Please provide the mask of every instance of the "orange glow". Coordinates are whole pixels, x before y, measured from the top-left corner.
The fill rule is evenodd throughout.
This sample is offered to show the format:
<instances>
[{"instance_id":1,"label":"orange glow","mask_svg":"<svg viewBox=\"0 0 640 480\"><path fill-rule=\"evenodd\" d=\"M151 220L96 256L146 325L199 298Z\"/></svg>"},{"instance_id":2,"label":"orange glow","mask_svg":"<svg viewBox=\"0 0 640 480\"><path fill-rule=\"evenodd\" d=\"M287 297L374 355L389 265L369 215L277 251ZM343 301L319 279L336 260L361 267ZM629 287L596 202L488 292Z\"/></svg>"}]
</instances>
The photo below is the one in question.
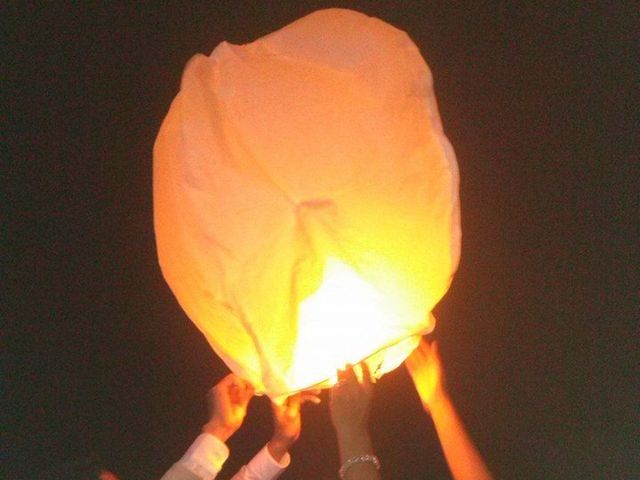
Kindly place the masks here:
<instances>
[{"instance_id":1,"label":"orange glow","mask_svg":"<svg viewBox=\"0 0 640 480\"><path fill-rule=\"evenodd\" d=\"M407 34L377 19L342 8L317 11L248 45L220 44L209 56L197 55L185 67L179 92L163 122L154 147L154 219L159 262L165 278L185 312L231 370L274 399L315 385L330 386L335 380L336 369L365 359L377 377L398 366L435 322L430 313L447 290L459 262L460 242L457 165L455 155L442 129L429 69Z\"/></svg>"},{"instance_id":2,"label":"orange glow","mask_svg":"<svg viewBox=\"0 0 640 480\"><path fill-rule=\"evenodd\" d=\"M362 279L344 263L330 259L327 264L323 283L317 291L300 304L298 332L291 376L294 381L294 389L325 382L330 385L336 382L335 372L349 364L355 365L369 356L370 370L379 376L399 365L415 347L419 338L415 335L404 340L405 332L397 327L405 323L402 314L394 307L392 299L384 295ZM390 341L403 340L388 349Z\"/></svg>"}]
</instances>

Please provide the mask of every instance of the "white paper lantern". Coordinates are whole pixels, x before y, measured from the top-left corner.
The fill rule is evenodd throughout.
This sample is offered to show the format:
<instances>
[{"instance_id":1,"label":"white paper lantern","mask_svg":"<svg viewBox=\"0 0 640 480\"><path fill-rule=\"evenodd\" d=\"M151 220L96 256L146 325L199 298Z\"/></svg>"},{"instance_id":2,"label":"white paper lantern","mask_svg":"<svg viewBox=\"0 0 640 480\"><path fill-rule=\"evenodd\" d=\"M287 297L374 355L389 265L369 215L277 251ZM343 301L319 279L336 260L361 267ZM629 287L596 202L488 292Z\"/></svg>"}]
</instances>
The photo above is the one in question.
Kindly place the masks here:
<instances>
[{"instance_id":1,"label":"white paper lantern","mask_svg":"<svg viewBox=\"0 0 640 480\"><path fill-rule=\"evenodd\" d=\"M416 345L418 336L434 328L430 312L447 290L459 259L460 237L457 163L451 146L443 133L429 70L413 41L403 32L379 20L347 9L320 10L252 43L240 46L222 43L209 56L197 55L186 66L180 89L162 125L154 148L154 208L158 255L163 274L186 313L206 337L214 350L234 372L252 382L258 391L276 398L315 385L330 386L337 369L366 358L378 376L398 365Z\"/></svg>"}]
</instances>

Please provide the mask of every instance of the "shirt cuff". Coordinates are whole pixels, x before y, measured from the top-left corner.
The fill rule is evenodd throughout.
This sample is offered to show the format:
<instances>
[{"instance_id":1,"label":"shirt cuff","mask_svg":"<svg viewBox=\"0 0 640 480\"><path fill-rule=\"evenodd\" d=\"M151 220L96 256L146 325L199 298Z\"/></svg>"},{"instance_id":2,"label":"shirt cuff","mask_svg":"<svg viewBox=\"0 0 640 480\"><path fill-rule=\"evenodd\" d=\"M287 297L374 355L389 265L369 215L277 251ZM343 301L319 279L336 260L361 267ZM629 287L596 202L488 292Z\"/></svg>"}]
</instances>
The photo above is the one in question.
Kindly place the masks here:
<instances>
[{"instance_id":1,"label":"shirt cuff","mask_svg":"<svg viewBox=\"0 0 640 480\"><path fill-rule=\"evenodd\" d=\"M266 444L252 459L245 467L250 475L249 478L264 479L272 480L278 478L289 465L291 460L289 453L286 453L282 458L280 462L277 462L271 455L268 450Z\"/></svg>"},{"instance_id":2,"label":"shirt cuff","mask_svg":"<svg viewBox=\"0 0 640 480\"><path fill-rule=\"evenodd\" d=\"M220 439L210 434L203 433L199 435L179 462L183 466L204 480L213 480L222 467L229 455L229 449Z\"/></svg>"}]
</instances>

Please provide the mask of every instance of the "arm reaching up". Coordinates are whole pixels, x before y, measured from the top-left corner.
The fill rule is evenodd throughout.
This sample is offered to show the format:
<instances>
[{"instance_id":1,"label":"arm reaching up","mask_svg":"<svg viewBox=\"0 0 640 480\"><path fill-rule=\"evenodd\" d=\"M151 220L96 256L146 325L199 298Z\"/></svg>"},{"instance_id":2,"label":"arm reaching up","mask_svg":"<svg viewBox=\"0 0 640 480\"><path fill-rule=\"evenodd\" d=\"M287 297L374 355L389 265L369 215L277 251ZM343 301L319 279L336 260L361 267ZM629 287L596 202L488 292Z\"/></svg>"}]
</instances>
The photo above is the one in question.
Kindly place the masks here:
<instances>
[{"instance_id":1,"label":"arm reaching up","mask_svg":"<svg viewBox=\"0 0 640 480\"><path fill-rule=\"evenodd\" d=\"M442 366L436 341L430 344L423 339L417 348L406 360L405 364L413 381L423 406L425 410L431 414L448 465L454 480L489 480L493 478L467 432L445 389Z\"/></svg>"},{"instance_id":2,"label":"arm reaching up","mask_svg":"<svg viewBox=\"0 0 640 480\"><path fill-rule=\"evenodd\" d=\"M194 442L182 458L167 471L161 480L211 480L216 477L229 455L229 451L225 443L241 426L246 414L248 404L254 393L253 387L248 383L234 374L230 374L225 377L208 392L207 399L209 418L202 428L202 433Z\"/></svg>"},{"instance_id":3,"label":"arm reaching up","mask_svg":"<svg viewBox=\"0 0 640 480\"><path fill-rule=\"evenodd\" d=\"M265 447L261 449L249 463L245 465L233 476L231 480L276 480L290 464L291 458L289 454L289 450L298 438L301 431L301 407L305 402L319 403L320 401L315 391L297 393L287 398L282 404L272 403L274 430L272 437Z\"/></svg>"},{"instance_id":4,"label":"arm reaching up","mask_svg":"<svg viewBox=\"0 0 640 480\"><path fill-rule=\"evenodd\" d=\"M368 428L368 420L372 394L372 386L370 374L366 363L362 362L360 365L362 370L362 381L359 381L353 368L349 366L345 372L338 371L339 382L331 389L330 404L331 419L337 436L341 465L339 474L341 479L350 480L380 480L378 458L374 455Z\"/></svg>"}]
</instances>

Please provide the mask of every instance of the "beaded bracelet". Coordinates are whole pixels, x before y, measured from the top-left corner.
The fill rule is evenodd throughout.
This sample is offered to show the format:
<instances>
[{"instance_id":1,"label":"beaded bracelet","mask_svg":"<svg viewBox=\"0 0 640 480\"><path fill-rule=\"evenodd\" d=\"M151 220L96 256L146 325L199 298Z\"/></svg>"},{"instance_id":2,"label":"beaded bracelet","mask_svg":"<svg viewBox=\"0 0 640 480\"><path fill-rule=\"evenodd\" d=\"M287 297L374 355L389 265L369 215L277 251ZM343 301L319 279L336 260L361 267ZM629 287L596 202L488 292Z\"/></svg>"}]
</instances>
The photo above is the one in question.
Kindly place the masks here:
<instances>
[{"instance_id":1,"label":"beaded bracelet","mask_svg":"<svg viewBox=\"0 0 640 480\"><path fill-rule=\"evenodd\" d=\"M340 479L344 480L347 470L352 466L356 464L363 463L373 463L378 471L380 468L380 462L377 456L370 454L364 454L362 455L355 456L346 460L340 468L338 472Z\"/></svg>"}]
</instances>

